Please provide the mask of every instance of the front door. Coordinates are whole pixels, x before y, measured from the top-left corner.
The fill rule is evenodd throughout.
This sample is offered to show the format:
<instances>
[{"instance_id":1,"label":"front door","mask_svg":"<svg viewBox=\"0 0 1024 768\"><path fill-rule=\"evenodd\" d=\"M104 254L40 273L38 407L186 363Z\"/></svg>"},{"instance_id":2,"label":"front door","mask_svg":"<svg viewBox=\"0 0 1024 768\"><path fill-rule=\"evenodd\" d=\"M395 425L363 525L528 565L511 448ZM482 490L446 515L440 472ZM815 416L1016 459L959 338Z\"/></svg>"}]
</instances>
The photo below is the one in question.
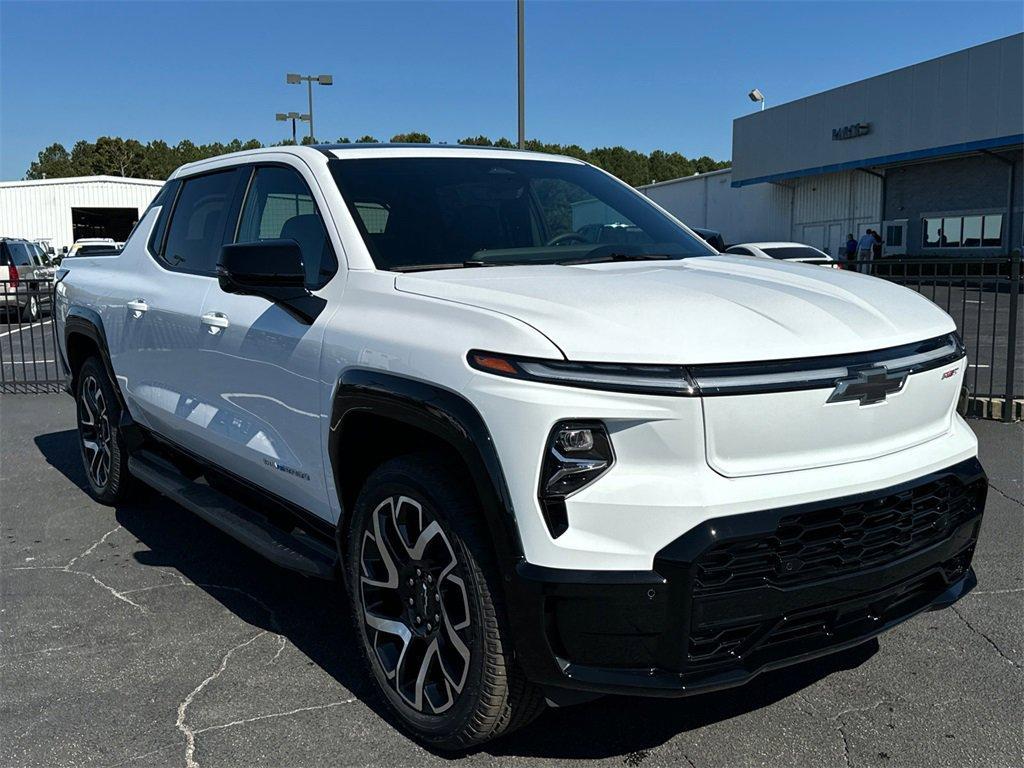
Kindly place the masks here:
<instances>
[{"instance_id":1,"label":"front door","mask_svg":"<svg viewBox=\"0 0 1024 768\"><path fill-rule=\"evenodd\" d=\"M327 312L310 321L263 297L225 293L215 281L206 297L200 318L203 328L196 382L201 398L212 405L214 414L204 435L203 453L221 467L323 517L334 519L327 495L320 424L327 406L320 401L319 364ZM307 274L307 287L316 291L337 272L337 261L317 205L306 181L295 167L280 165L256 166L241 211L235 242L252 242L271 239L293 239L300 245Z\"/></svg>"}]
</instances>

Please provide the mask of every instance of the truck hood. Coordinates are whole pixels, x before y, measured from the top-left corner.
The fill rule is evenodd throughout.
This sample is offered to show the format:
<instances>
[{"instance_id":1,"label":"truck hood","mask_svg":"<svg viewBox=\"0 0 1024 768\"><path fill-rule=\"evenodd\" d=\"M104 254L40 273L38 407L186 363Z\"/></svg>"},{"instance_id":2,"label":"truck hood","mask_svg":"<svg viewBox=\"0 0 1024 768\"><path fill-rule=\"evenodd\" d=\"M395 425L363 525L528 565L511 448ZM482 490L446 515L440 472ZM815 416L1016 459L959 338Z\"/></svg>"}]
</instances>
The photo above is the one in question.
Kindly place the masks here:
<instances>
[{"instance_id":1,"label":"truck hood","mask_svg":"<svg viewBox=\"0 0 1024 768\"><path fill-rule=\"evenodd\" d=\"M402 292L475 306L512 316L536 328L558 346L569 360L600 362L695 364L772 360L874 350L925 339L955 330L953 320L925 297L893 283L848 271L739 256L712 256L665 262L640 262L566 266L555 265L476 268L399 275L394 286Z\"/></svg>"}]
</instances>

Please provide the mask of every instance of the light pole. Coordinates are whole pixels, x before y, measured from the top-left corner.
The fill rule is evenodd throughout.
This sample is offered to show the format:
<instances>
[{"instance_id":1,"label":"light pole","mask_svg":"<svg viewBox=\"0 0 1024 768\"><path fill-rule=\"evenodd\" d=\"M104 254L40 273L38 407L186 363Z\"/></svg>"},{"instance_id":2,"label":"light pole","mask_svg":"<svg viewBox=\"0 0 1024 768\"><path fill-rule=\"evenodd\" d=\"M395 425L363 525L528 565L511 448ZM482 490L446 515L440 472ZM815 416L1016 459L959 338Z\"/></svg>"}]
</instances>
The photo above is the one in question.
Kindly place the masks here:
<instances>
[{"instance_id":1,"label":"light pole","mask_svg":"<svg viewBox=\"0 0 1024 768\"><path fill-rule=\"evenodd\" d=\"M292 126L292 135L293 143L297 144L296 127L296 121L310 121L310 115L306 114L301 114L297 112L291 112L287 113L276 113L276 121L284 121L291 120Z\"/></svg>"},{"instance_id":2,"label":"light pole","mask_svg":"<svg viewBox=\"0 0 1024 768\"><path fill-rule=\"evenodd\" d=\"M322 85L333 85L333 75L304 75L289 73L286 77L287 84L299 84L303 81L307 83L308 89L308 111L309 133L311 141L315 141L313 123L313 108L312 85L314 81Z\"/></svg>"},{"instance_id":3,"label":"light pole","mask_svg":"<svg viewBox=\"0 0 1024 768\"><path fill-rule=\"evenodd\" d=\"M517 39L518 61L518 149L524 149L525 145L525 68L524 47L525 25L524 17L525 7L525 0L517 0Z\"/></svg>"}]
</instances>

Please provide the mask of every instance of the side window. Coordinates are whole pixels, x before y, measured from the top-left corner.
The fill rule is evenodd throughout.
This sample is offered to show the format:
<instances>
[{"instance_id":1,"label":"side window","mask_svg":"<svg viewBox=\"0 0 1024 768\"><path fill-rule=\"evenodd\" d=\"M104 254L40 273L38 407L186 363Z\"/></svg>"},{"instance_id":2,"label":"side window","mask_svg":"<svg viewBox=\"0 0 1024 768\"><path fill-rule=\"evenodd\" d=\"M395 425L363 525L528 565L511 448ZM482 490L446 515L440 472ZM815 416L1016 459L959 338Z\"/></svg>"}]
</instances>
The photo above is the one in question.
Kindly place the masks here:
<instances>
[{"instance_id":1,"label":"side window","mask_svg":"<svg viewBox=\"0 0 1024 768\"><path fill-rule=\"evenodd\" d=\"M223 241L224 228L236 183L236 168L227 171L201 176L184 180L168 227L166 243L160 256L169 267L204 274L214 274Z\"/></svg>"},{"instance_id":2,"label":"side window","mask_svg":"<svg viewBox=\"0 0 1024 768\"><path fill-rule=\"evenodd\" d=\"M751 252L747 249L742 247L733 247L728 249L728 253L733 254L751 256Z\"/></svg>"},{"instance_id":3,"label":"side window","mask_svg":"<svg viewBox=\"0 0 1024 768\"><path fill-rule=\"evenodd\" d=\"M298 243L303 255L307 286L314 289L322 286L337 272L337 261L321 217L307 185L298 172L288 167L267 166L256 168L242 211L236 242L255 242L263 240L290 239Z\"/></svg>"}]
</instances>

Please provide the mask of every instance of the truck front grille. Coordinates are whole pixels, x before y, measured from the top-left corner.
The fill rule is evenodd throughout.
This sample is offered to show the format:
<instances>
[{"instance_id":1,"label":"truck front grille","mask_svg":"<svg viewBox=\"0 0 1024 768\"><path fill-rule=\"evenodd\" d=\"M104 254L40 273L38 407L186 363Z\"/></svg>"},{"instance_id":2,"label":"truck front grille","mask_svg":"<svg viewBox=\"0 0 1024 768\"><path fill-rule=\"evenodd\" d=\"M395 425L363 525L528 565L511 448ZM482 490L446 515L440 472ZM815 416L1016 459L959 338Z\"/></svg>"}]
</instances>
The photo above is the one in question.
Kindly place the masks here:
<instances>
[{"instance_id":1,"label":"truck front grille","mask_svg":"<svg viewBox=\"0 0 1024 768\"><path fill-rule=\"evenodd\" d=\"M698 557L695 564L694 596L723 594L750 587L769 585L790 587L882 565L895 561L943 540L961 523L976 514L984 492L984 482L967 485L954 476L943 478L882 497L781 518L774 532L756 537L724 541L711 547Z\"/></svg>"}]
</instances>

